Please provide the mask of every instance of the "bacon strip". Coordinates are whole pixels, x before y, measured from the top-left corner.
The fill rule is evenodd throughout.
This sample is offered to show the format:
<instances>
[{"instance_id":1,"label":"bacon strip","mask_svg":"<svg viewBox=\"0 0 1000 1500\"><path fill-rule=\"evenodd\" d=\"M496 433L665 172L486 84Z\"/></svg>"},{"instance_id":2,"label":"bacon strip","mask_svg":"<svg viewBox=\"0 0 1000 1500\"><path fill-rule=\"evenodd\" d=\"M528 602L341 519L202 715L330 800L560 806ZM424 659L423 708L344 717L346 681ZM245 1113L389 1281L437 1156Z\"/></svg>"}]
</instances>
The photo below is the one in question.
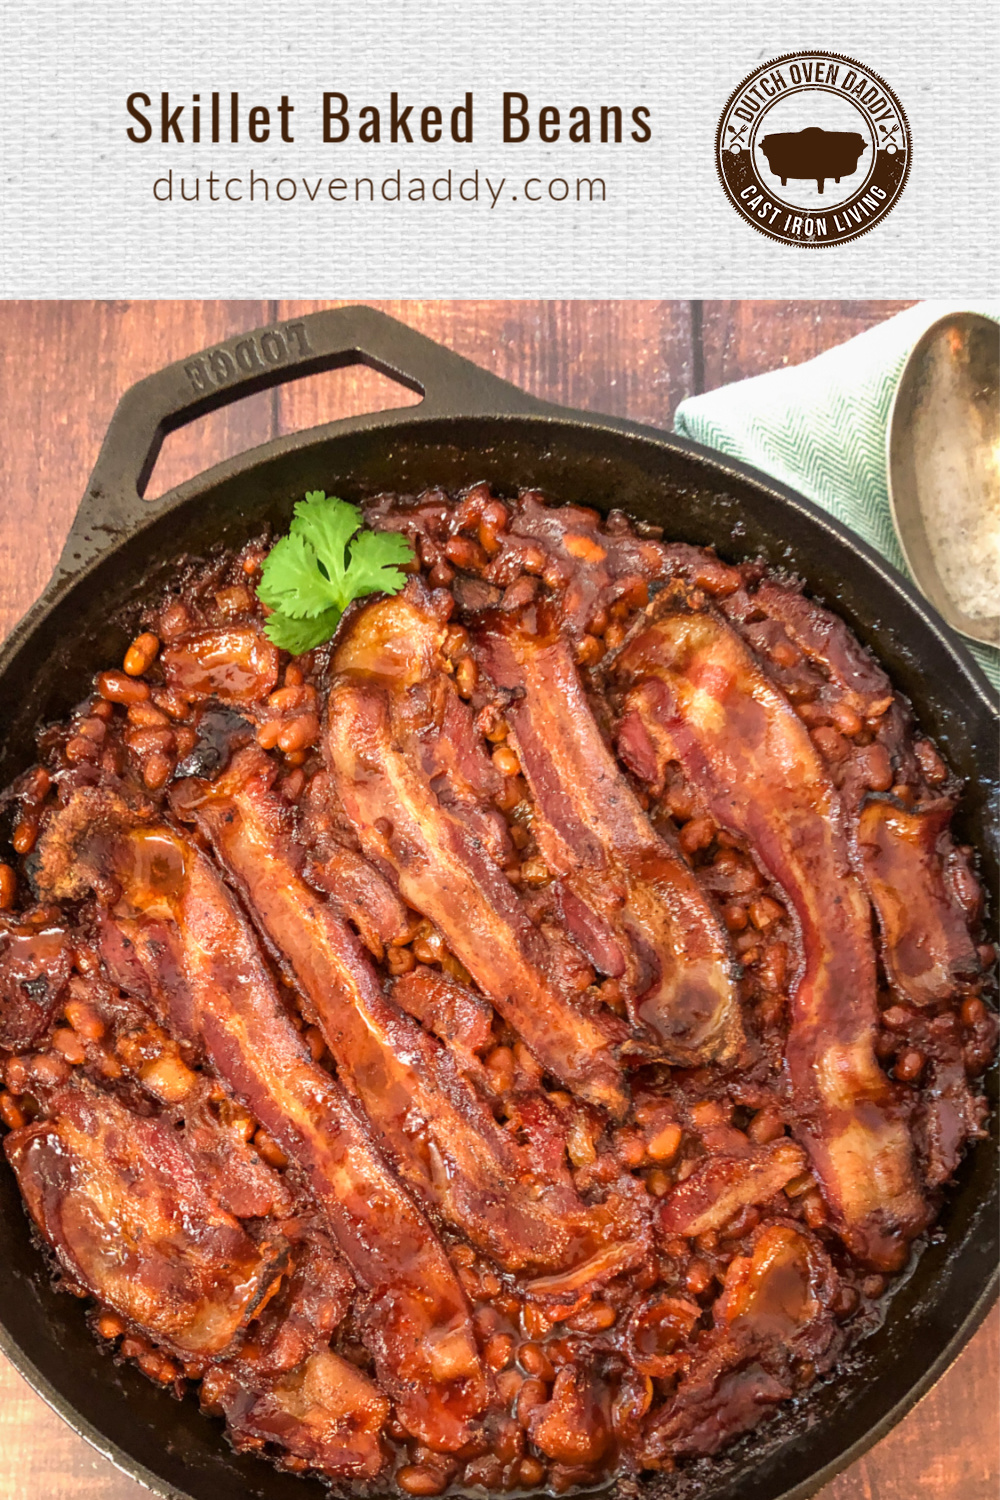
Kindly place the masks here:
<instances>
[{"instance_id":1,"label":"bacon strip","mask_svg":"<svg viewBox=\"0 0 1000 1500\"><path fill-rule=\"evenodd\" d=\"M380 1434L390 1414L390 1404L371 1378L328 1346L356 1294L353 1280L327 1241L321 1225L307 1221L308 1243L292 1242L293 1270L242 1343L235 1357L211 1368L201 1388L202 1405L225 1414L229 1436L237 1450L259 1450L261 1441L272 1442L328 1477L371 1478L384 1468L388 1455Z\"/></svg>"},{"instance_id":2,"label":"bacon strip","mask_svg":"<svg viewBox=\"0 0 1000 1500\"><path fill-rule=\"evenodd\" d=\"M839 1346L837 1325L829 1309L837 1288L837 1276L822 1246L799 1227L779 1221L762 1225L754 1235L750 1255L733 1257L726 1272L723 1292L712 1307L713 1327L680 1357L680 1379L672 1392L647 1421L643 1463L656 1468L680 1455L711 1455L736 1434L754 1427L768 1408L789 1397L801 1382L801 1361L807 1360L814 1370L825 1371L832 1364Z\"/></svg>"},{"instance_id":3,"label":"bacon strip","mask_svg":"<svg viewBox=\"0 0 1000 1500\"><path fill-rule=\"evenodd\" d=\"M428 1446L452 1451L470 1440L470 1421L486 1407L487 1391L466 1301L453 1271L429 1224L386 1166L340 1086L311 1057L287 1015L249 927L209 859L164 825L148 825L102 832L102 860L111 860L121 896L114 913L103 919L102 946L106 962L120 984L150 1002L175 1032L204 1048L217 1074L257 1117L303 1174L329 1221L336 1243L367 1297L365 1336L383 1386L395 1400L401 1421ZM41 837L63 845L58 820L65 814L75 826L72 806L58 812ZM86 881L86 849L75 866L78 880Z\"/></svg>"},{"instance_id":4,"label":"bacon strip","mask_svg":"<svg viewBox=\"0 0 1000 1500\"><path fill-rule=\"evenodd\" d=\"M788 636L810 661L817 665L843 693L843 701L863 716L884 712L893 698L893 689L886 674L853 633L842 618L786 586L763 579L751 597L752 605L769 619L780 622Z\"/></svg>"},{"instance_id":5,"label":"bacon strip","mask_svg":"<svg viewBox=\"0 0 1000 1500\"><path fill-rule=\"evenodd\" d=\"M69 1085L52 1097L50 1117L11 1132L3 1144L32 1217L69 1278L187 1362L221 1357L273 1290L286 1262L284 1241L275 1235L256 1243L232 1215L223 1209L169 1122L137 1115L110 1096L84 1085Z\"/></svg>"},{"instance_id":6,"label":"bacon strip","mask_svg":"<svg viewBox=\"0 0 1000 1500\"><path fill-rule=\"evenodd\" d=\"M720 823L747 839L761 865L782 889L799 927L802 966L792 991L792 1020L786 1056L805 1141L827 1201L851 1250L874 1265L894 1269L904 1260L906 1242L927 1222L928 1210L917 1183L909 1133L897 1107L895 1092L876 1061L873 1045L877 1009L875 963L868 903L850 869L840 800L804 727L732 629L714 614L664 614L639 631L624 648L615 669L619 685L630 690L625 704L632 729L622 742L632 746L643 734L655 762L677 759Z\"/></svg>"},{"instance_id":7,"label":"bacon strip","mask_svg":"<svg viewBox=\"0 0 1000 1500\"><path fill-rule=\"evenodd\" d=\"M159 658L168 686L184 693L190 701L214 697L225 703L251 703L264 697L276 684L279 662L278 650L267 638L258 624L249 624L198 631L182 637L165 647Z\"/></svg>"},{"instance_id":8,"label":"bacon strip","mask_svg":"<svg viewBox=\"0 0 1000 1500\"><path fill-rule=\"evenodd\" d=\"M383 959L385 945L404 939L408 931L408 917L404 903L372 866L354 851L335 844L326 852L322 862L312 864L309 871L312 882L329 894L335 905L357 929L365 945L377 959Z\"/></svg>"},{"instance_id":9,"label":"bacon strip","mask_svg":"<svg viewBox=\"0 0 1000 1500\"><path fill-rule=\"evenodd\" d=\"M372 1381L350 1362L326 1347L311 1354L300 1367L266 1381L261 1389L235 1380L219 1400L237 1449L257 1450L261 1441L275 1443L326 1476L371 1479L385 1467L386 1457L378 1436L389 1414L389 1404Z\"/></svg>"},{"instance_id":10,"label":"bacon strip","mask_svg":"<svg viewBox=\"0 0 1000 1500\"><path fill-rule=\"evenodd\" d=\"M395 980L391 988L392 998L396 1004L442 1040L458 1057L464 1071L471 1069L475 1075L484 1072L475 1054L491 1045L494 1014L491 1006L477 993L438 970L425 965L417 965L414 969Z\"/></svg>"},{"instance_id":11,"label":"bacon strip","mask_svg":"<svg viewBox=\"0 0 1000 1500\"><path fill-rule=\"evenodd\" d=\"M961 976L975 976L981 967L964 912L953 899L947 885L946 872L952 804L945 798L914 811L884 799L869 799L859 816L856 836L866 883L879 919L886 970L893 985L904 997L921 1006L948 999Z\"/></svg>"},{"instance_id":12,"label":"bacon strip","mask_svg":"<svg viewBox=\"0 0 1000 1500\"><path fill-rule=\"evenodd\" d=\"M596 510L572 505L549 506L538 492L522 493L508 534L499 537L501 551L485 575L500 582L508 582L504 564L508 562L519 573L526 542L541 550L548 561L545 577L557 577L561 585L557 605L563 625L573 640L579 640L599 615L620 600L643 604L648 596L648 581L665 576L670 569L668 550L659 541L638 537L629 526L612 530Z\"/></svg>"},{"instance_id":13,"label":"bacon strip","mask_svg":"<svg viewBox=\"0 0 1000 1500\"><path fill-rule=\"evenodd\" d=\"M751 1158L715 1156L705 1158L685 1180L676 1186L664 1202L658 1218L663 1234L693 1236L721 1228L743 1207L767 1202L805 1169L805 1158L800 1148L791 1141L783 1139L757 1149Z\"/></svg>"},{"instance_id":14,"label":"bacon strip","mask_svg":"<svg viewBox=\"0 0 1000 1500\"><path fill-rule=\"evenodd\" d=\"M413 590L403 595L365 607L335 660L325 737L328 764L335 773L339 798L367 857L394 876L403 898L433 921L480 988L524 1040L542 1065L585 1099L620 1116L627 1105L620 1067L612 1052L612 1030L572 1002L551 977L546 940L530 920L515 890L495 861L503 852L507 836L481 798L482 770L466 748L472 718L444 670L441 649L444 628Z\"/></svg>"},{"instance_id":15,"label":"bacon strip","mask_svg":"<svg viewBox=\"0 0 1000 1500\"><path fill-rule=\"evenodd\" d=\"M60 924L38 922L12 923L7 930L0 929L0 1047L15 1050L26 1050L44 1033L52 1022L71 971L71 950L68 933Z\"/></svg>"},{"instance_id":16,"label":"bacon strip","mask_svg":"<svg viewBox=\"0 0 1000 1500\"><path fill-rule=\"evenodd\" d=\"M532 828L546 865L588 909L584 929L603 923L616 940L623 957L619 968L633 1024L653 1031L665 1057L680 1065L733 1060L742 1034L726 938L690 867L654 830L605 743L589 705L570 650L551 611L539 605L518 619L491 611L474 632L478 660L495 686L514 694L505 713L534 801Z\"/></svg>"},{"instance_id":17,"label":"bacon strip","mask_svg":"<svg viewBox=\"0 0 1000 1500\"><path fill-rule=\"evenodd\" d=\"M359 1099L385 1150L407 1184L507 1269L559 1266L583 1249L588 1217L584 1204L568 1186L550 1182L532 1170L528 1158L457 1069L451 1052L384 996L373 968L348 924L302 879L287 808L269 787L276 768L263 751L243 751L220 782L201 785L194 817L234 882L266 940L287 965L314 1012L344 1085Z\"/></svg>"}]
</instances>

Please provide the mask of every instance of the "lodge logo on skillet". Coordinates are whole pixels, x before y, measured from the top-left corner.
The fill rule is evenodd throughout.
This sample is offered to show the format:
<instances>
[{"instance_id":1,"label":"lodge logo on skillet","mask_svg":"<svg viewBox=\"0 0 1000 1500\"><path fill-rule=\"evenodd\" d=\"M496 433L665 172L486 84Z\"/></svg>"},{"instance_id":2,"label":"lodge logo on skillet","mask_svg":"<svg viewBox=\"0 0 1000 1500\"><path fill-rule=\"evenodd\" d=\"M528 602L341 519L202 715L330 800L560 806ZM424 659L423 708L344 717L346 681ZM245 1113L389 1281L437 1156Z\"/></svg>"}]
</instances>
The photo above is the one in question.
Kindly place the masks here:
<instances>
[{"instance_id":1,"label":"lodge logo on skillet","mask_svg":"<svg viewBox=\"0 0 1000 1500\"><path fill-rule=\"evenodd\" d=\"M796 52L770 60L745 78L731 95L721 115L716 140L716 158L721 181L734 207L754 228L780 242L813 248L839 244L867 233L888 214L904 188L909 171L911 142L908 123L900 102L885 80L860 62L836 53Z\"/></svg>"}]
</instances>

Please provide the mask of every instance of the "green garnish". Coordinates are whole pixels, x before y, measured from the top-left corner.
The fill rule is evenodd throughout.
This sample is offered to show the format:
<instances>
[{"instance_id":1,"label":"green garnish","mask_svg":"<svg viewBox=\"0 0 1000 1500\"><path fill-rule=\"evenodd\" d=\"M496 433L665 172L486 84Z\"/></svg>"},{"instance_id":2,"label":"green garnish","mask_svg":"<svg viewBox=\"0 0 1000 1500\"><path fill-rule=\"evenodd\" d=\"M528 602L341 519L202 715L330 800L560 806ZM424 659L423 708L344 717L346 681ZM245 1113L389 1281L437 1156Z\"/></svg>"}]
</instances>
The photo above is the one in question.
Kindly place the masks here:
<instances>
[{"instance_id":1,"label":"green garnish","mask_svg":"<svg viewBox=\"0 0 1000 1500\"><path fill-rule=\"evenodd\" d=\"M411 562L414 553L408 541L400 533L360 530L363 518L358 507L315 490L295 505L289 534L276 542L264 562L257 596L273 610L265 622L265 633L277 647L299 655L331 639L344 611L353 600L376 592L397 593L407 580L399 565Z\"/></svg>"}]
</instances>

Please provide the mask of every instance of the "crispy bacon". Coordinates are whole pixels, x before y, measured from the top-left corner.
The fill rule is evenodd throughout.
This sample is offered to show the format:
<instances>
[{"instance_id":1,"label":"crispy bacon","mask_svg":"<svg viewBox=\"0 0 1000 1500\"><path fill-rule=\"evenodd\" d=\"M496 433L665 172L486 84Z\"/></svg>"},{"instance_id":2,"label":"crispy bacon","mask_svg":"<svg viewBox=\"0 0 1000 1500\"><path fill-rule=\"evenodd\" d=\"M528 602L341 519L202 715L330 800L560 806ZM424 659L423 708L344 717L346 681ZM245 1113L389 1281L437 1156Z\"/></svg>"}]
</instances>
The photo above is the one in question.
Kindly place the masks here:
<instances>
[{"instance_id":1,"label":"crispy bacon","mask_svg":"<svg viewBox=\"0 0 1000 1500\"><path fill-rule=\"evenodd\" d=\"M613 1053L611 1028L571 1001L553 982L546 944L496 860L505 851L506 831L481 796L489 766L478 745L470 749L471 716L444 670L441 654L444 625L412 587L407 593L366 607L355 619L352 632L335 657L325 736L327 762L336 775L339 798L368 858L393 875L403 898L433 921L480 988L519 1033L543 1066L582 1096L620 1116L626 1107L621 1071Z\"/></svg>"},{"instance_id":2,"label":"crispy bacon","mask_svg":"<svg viewBox=\"0 0 1000 1500\"><path fill-rule=\"evenodd\" d=\"M385 947L409 940L412 915L390 882L360 855L356 839L347 827L332 778L328 772L320 770L312 776L299 803L297 835L309 852L308 879L330 895L337 908L356 928L364 943L377 959L383 959Z\"/></svg>"},{"instance_id":3,"label":"crispy bacon","mask_svg":"<svg viewBox=\"0 0 1000 1500\"><path fill-rule=\"evenodd\" d=\"M528 1159L459 1072L449 1051L384 996L372 965L342 918L300 876L301 852L293 841L288 810L271 788L274 764L261 750L242 751L220 782L201 786L194 815L271 947L287 966L313 1010L344 1084L357 1096L402 1178L450 1221L507 1268L557 1266L585 1252L589 1216L574 1191L532 1172Z\"/></svg>"},{"instance_id":4,"label":"crispy bacon","mask_svg":"<svg viewBox=\"0 0 1000 1500\"><path fill-rule=\"evenodd\" d=\"M103 780L97 784L68 785L65 781L60 788L60 807L46 819L43 834L30 858L29 871L35 891L46 901L80 900L92 891L105 900L114 900L117 892L112 869L112 850L122 829L154 818L154 807L149 801L117 782Z\"/></svg>"},{"instance_id":5,"label":"crispy bacon","mask_svg":"<svg viewBox=\"0 0 1000 1500\"><path fill-rule=\"evenodd\" d=\"M203 1404L224 1414L236 1449L256 1449L261 1441L270 1442L327 1476L369 1478L383 1470L387 1456L379 1435L389 1415L389 1403L372 1380L356 1366L330 1349L330 1340L347 1311L354 1292L352 1279L325 1239L321 1225L309 1223L307 1242L292 1244L295 1265L291 1275L250 1330L235 1358L213 1368L202 1387Z\"/></svg>"},{"instance_id":6,"label":"crispy bacon","mask_svg":"<svg viewBox=\"0 0 1000 1500\"><path fill-rule=\"evenodd\" d=\"M525 1294L534 1301L559 1305L581 1306L596 1289L633 1269L646 1257L649 1247L648 1231L638 1229L637 1216L629 1213L629 1200L619 1200L617 1207L624 1217L622 1227L626 1232L569 1270L538 1278L525 1284ZM633 1232L631 1239L627 1232L630 1228Z\"/></svg>"},{"instance_id":7,"label":"crispy bacon","mask_svg":"<svg viewBox=\"0 0 1000 1500\"><path fill-rule=\"evenodd\" d=\"M212 1083L202 1075L203 1086L183 1102L183 1116L175 1119L174 1128L193 1157L210 1190L226 1210L241 1219L286 1216L294 1211L295 1196L285 1176L267 1165L242 1132L218 1117L211 1101Z\"/></svg>"},{"instance_id":8,"label":"crispy bacon","mask_svg":"<svg viewBox=\"0 0 1000 1500\"><path fill-rule=\"evenodd\" d=\"M599 614L620 601L644 603L650 581L667 575L670 569L667 549L659 541L640 537L628 526L611 529L596 510L572 505L551 506L537 492L522 493L508 534L502 537L500 555L487 571L486 578L507 583L507 570L520 571L526 542L541 550L549 565L545 576L563 584L557 599L562 625L572 639L579 639Z\"/></svg>"},{"instance_id":9,"label":"crispy bacon","mask_svg":"<svg viewBox=\"0 0 1000 1500\"><path fill-rule=\"evenodd\" d=\"M76 1083L52 1096L48 1118L9 1133L4 1146L32 1216L68 1277L186 1361L207 1361L223 1355L273 1290L285 1264L285 1243L275 1234L255 1242L235 1218L222 1207L169 1122L139 1116L108 1095Z\"/></svg>"},{"instance_id":10,"label":"crispy bacon","mask_svg":"<svg viewBox=\"0 0 1000 1500\"><path fill-rule=\"evenodd\" d=\"M251 703L262 698L274 687L277 680L279 657L277 649L256 625L245 624L193 632L164 647L159 660L169 686L192 702L215 697L225 704Z\"/></svg>"},{"instance_id":11,"label":"crispy bacon","mask_svg":"<svg viewBox=\"0 0 1000 1500\"><path fill-rule=\"evenodd\" d=\"M924 1041L928 1055L926 1087L917 1115L917 1135L923 1147L925 1159L925 1178L930 1188L940 1188L955 1174L969 1141L985 1138L988 1107L982 1096L974 1094L969 1086L962 1046L961 1028L957 1016L935 1017L933 1035L921 1037L921 1027L914 1027L914 1040Z\"/></svg>"},{"instance_id":12,"label":"crispy bacon","mask_svg":"<svg viewBox=\"0 0 1000 1500\"><path fill-rule=\"evenodd\" d=\"M397 979L392 985L391 994L396 1004L437 1036L459 1055L465 1068L472 1064L474 1054L490 1045L492 1038L493 1010L476 992L427 965L417 965L413 970Z\"/></svg>"},{"instance_id":13,"label":"crispy bacon","mask_svg":"<svg viewBox=\"0 0 1000 1500\"><path fill-rule=\"evenodd\" d=\"M469 1420L483 1409L486 1393L464 1297L430 1226L386 1169L363 1124L329 1075L312 1061L284 1011L247 927L210 863L197 852L185 850L186 872L172 932L165 921L134 921L129 932L162 1009L181 1027L188 1015L215 1068L306 1175L331 1224L338 1246L368 1297L365 1332L384 1387L396 1399L402 1422L430 1446L451 1449L467 1441Z\"/></svg>"},{"instance_id":14,"label":"crispy bacon","mask_svg":"<svg viewBox=\"0 0 1000 1500\"><path fill-rule=\"evenodd\" d=\"M713 1059L724 1063L734 1058L742 1032L726 938L690 867L652 827L606 745L592 713L569 648L551 609L536 605L519 617L492 612L483 618L474 634L478 660L494 684L512 697L505 712L533 799L532 828L545 863L585 909L574 928L607 930L621 959L609 972L621 976L633 1023L652 1032L666 1058L683 1066Z\"/></svg>"},{"instance_id":15,"label":"crispy bacon","mask_svg":"<svg viewBox=\"0 0 1000 1500\"><path fill-rule=\"evenodd\" d=\"M642 1467L659 1468L681 1456L702 1456L714 1454L736 1435L756 1427L768 1412L794 1393L792 1379L773 1373L752 1357L740 1361L741 1350L725 1344L707 1353L664 1406L653 1413L642 1453Z\"/></svg>"},{"instance_id":16,"label":"crispy bacon","mask_svg":"<svg viewBox=\"0 0 1000 1500\"><path fill-rule=\"evenodd\" d=\"M863 716L884 712L893 698L893 691L886 674L841 618L800 593L765 578L750 596L753 610L782 625L788 637L829 679L841 692L843 701Z\"/></svg>"},{"instance_id":17,"label":"crispy bacon","mask_svg":"<svg viewBox=\"0 0 1000 1500\"><path fill-rule=\"evenodd\" d=\"M761 866L781 888L800 930L801 968L792 992L792 1021L786 1057L803 1136L828 1203L850 1248L861 1258L886 1269L901 1265L908 1241L926 1224L929 1211L917 1184L910 1137L894 1091L875 1059L876 981L869 906L851 868L838 796L803 725L731 628L718 615L654 611L625 647L615 668L633 730L619 741L623 750L645 736L647 751L636 771L676 759L722 826L748 839Z\"/></svg>"},{"instance_id":18,"label":"crispy bacon","mask_svg":"<svg viewBox=\"0 0 1000 1500\"><path fill-rule=\"evenodd\" d=\"M319 1216L308 1215L289 1226L293 1265L278 1294L271 1300L240 1347L238 1363L257 1372L286 1372L301 1366L312 1352L327 1347L351 1307L356 1291L353 1278L338 1255Z\"/></svg>"},{"instance_id":19,"label":"crispy bacon","mask_svg":"<svg viewBox=\"0 0 1000 1500\"><path fill-rule=\"evenodd\" d=\"M978 1085L1000 1031L989 997L974 852L949 840L961 786L851 631L760 560L733 565L621 514L550 505L534 490L501 499L480 483L458 495L380 496L366 504L366 521L406 532L416 554L402 595L352 604L329 645L289 661L266 640L254 591L267 536L183 568L128 654L144 704L113 706L114 672L62 722L39 730L39 761L0 796L9 824L39 820L39 840L4 879L9 909L0 914L0 1123L63 1291L93 1300L92 1332L161 1383L192 1383L235 1449L342 1491L590 1492L660 1468L697 1489L720 1446L807 1390L873 1322L893 1271L990 1115Z\"/></svg>"},{"instance_id":20,"label":"crispy bacon","mask_svg":"<svg viewBox=\"0 0 1000 1500\"><path fill-rule=\"evenodd\" d=\"M327 849L321 862L310 864L309 874L311 881L329 895L334 904L357 929L366 947L378 959L383 958L385 946L405 938L410 928L405 905L389 884L362 856L342 845L334 844Z\"/></svg>"},{"instance_id":21,"label":"crispy bacon","mask_svg":"<svg viewBox=\"0 0 1000 1500\"><path fill-rule=\"evenodd\" d=\"M684 1181L678 1184L664 1201L659 1217L659 1227L664 1234L693 1237L711 1230L721 1229L742 1207L767 1202L806 1168L803 1151L791 1140L781 1140L760 1148L750 1157L711 1156L704 1159Z\"/></svg>"},{"instance_id":22,"label":"crispy bacon","mask_svg":"<svg viewBox=\"0 0 1000 1500\"><path fill-rule=\"evenodd\" d=\"M755 1234L750 1256L736 1256L728 1267L723 1291L713 1307L713 1326L681 1364L682 1374L676 1389L648 1419L643 1463L656 1468L673 1457L712 1454L734 1435L756 1425L768 1408L787 1398L797 1386L796 1364L804 1358L815 1370L829 1368L837 1348L836 1328L828 1309L837 1286L836 1274L818 1242L796 1225L779 1222L763 1225Z\"/></svg>"},{"instance_id":23,"label":"crispy bacon","mask_svg":"<svg viewBox=\"0 0 1000 1500\"><path fill-rule=\"evenodd\" d=\"M0 1047L19 1050L28 1047L44 1034L54 1017L70 973L71 961L69 937L64 927L39 914L39 919L5 923L0 935Z\"/></svg>"},{"instance_id":24,"label":"crispy bacon","mask_svg":"<svg viewBox=\"0 0 1000 1500\"><path fill-rule=\"evenodd\" d=\"M486 1405L486 1387L464 1295L429 1224L386 1167L364 1124L330 1074L314 1063L284 1009L248 925L209 859L163 824L120 828L113 843L102 846L113 867L120 899L103 923L102 950L118 982L147 999L175 1032L203 1048L216 1071L302 1171L326 1215L341 1252L366 1295L365 1330L382 1385L396 1401L401 1421L427 1445L451 1450L469 1440L470 1422ZM48 823L41 840L60 839L58 822L65 809Z\"/></svg>"},{"instance_id":25,"label":"crispy bacon","mask_svg":"<svg viewBox=\"0 0 1000 1500\"><path fill-rule=\"evenodd\" d=\"M625 1345L629 1362L638 1373L651 1377L670 1378L687 1362L686 1342L702 1315L701 1306L688 1300L659 1292L635 1307L627 1325Z\"/></svg>"},{"instance_id":26,"label":"crispy bacon","mask_svg":"<svg viewBox=\"0 0 1000 1500\"><path fill-rule=\"evenodd\" d=\"M824 1315L830 1302L830 1285L836 1278L827 1256L815 1240L803 1232L800 1226L780 1222L762 1227L754 1237L750 1256L736 1257L728 1268L722 1293L712 1310L715 1323L729 1328L751 1325L755 1334L789 1339Z\"/></svg>"},{"instance_id":27,"label":"crispy bacon","mask_svg":"<svg viewBox=\"0 0 1000 1500\"><path fill-rule=\"evenodd\" d=\"M860 812L856 836L865 880L879 919L884 962L891 984L904 998L922 1006L949 998L961 978L978 974L981 964L969 931L967 917L953 897L947 882L948 861L956 856L948 831L953 808L948 798L911 810L889 799L869 799Z\"/></svg>"},{"instance_id":28,"label":"crispy bacon","mask_svg":"<svg viewBox=\"0 0 1000 1500\"><path fill-rule=\"evenodd\" d=\"M265 1382L262 1389L249 1382L230 1385L219 1400L236 1447L256 1449L261 1441L278 1444L283 1452L304 1460L309 1466L330 1478L371 1479L385 1467L386 1456L378 1437L389 1413L389 1404L376 1385L349 1361L325 1347L311 1354L300 1367Z\"/></svg>"}]
</instances>

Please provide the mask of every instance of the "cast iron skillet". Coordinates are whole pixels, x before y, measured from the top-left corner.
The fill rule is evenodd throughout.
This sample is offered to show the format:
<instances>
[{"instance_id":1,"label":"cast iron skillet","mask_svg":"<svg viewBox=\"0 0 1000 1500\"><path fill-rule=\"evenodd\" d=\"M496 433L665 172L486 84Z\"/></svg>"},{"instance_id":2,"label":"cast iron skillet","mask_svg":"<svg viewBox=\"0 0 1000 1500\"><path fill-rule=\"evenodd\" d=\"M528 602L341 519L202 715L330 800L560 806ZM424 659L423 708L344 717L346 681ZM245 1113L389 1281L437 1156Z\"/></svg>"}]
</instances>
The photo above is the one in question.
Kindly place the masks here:
<instances>
[{"instance_id":1,"label":"cast iron skillet","mask_svg":"<svg viewBox=\"0 0 1000 1500\"><path fill-rule=\"evenodd\" d=\"M664 526L670 538L715 545L727 559L756 555L801 573L813 594L835 607L884 663L967 786L960 835L981 850L987 882L996 885L996 719L990 689L958 639L890 565L799 495L745 466L657 430L542 403L378 312L349 307L255 332L144 379L121 398L54 577L0 656L0 787L31 762L37 721L61 716L82 697L93 672L121 658L128 636L116 618L162 583L179 552L199 553L219 542L239 544L267 520L283 525L297 496L316 486L354 501L387 490L415 492L432 483L452 489L486 479L508 494L530 484L559 499L625 511ZM969 1152L946 1204L938 1232L895 1297L883 1327L859 1346L848 1369L712 1461L641 1485L652 1500L694 1493L704 1500L804 1500L875 1442L927 1391L978 1326L996 1293L998 1225L995 1135ZM77 1304L50 1288L11 1172L0 1166L0 1347L64 1420L123 1470L171 1500L309 1500L325 1493L318 1482L280 1474L258 1459L233 1456L217 1423L200 1415L192 1399L178 1404L131 1368L118 1369L95 1346ZM354 363L370 365L425 396L421 406L342 421L276 440L217 466L150 504L141 499L163 436L209 410L284 380Z\"/></svg>"}]
</instances>

